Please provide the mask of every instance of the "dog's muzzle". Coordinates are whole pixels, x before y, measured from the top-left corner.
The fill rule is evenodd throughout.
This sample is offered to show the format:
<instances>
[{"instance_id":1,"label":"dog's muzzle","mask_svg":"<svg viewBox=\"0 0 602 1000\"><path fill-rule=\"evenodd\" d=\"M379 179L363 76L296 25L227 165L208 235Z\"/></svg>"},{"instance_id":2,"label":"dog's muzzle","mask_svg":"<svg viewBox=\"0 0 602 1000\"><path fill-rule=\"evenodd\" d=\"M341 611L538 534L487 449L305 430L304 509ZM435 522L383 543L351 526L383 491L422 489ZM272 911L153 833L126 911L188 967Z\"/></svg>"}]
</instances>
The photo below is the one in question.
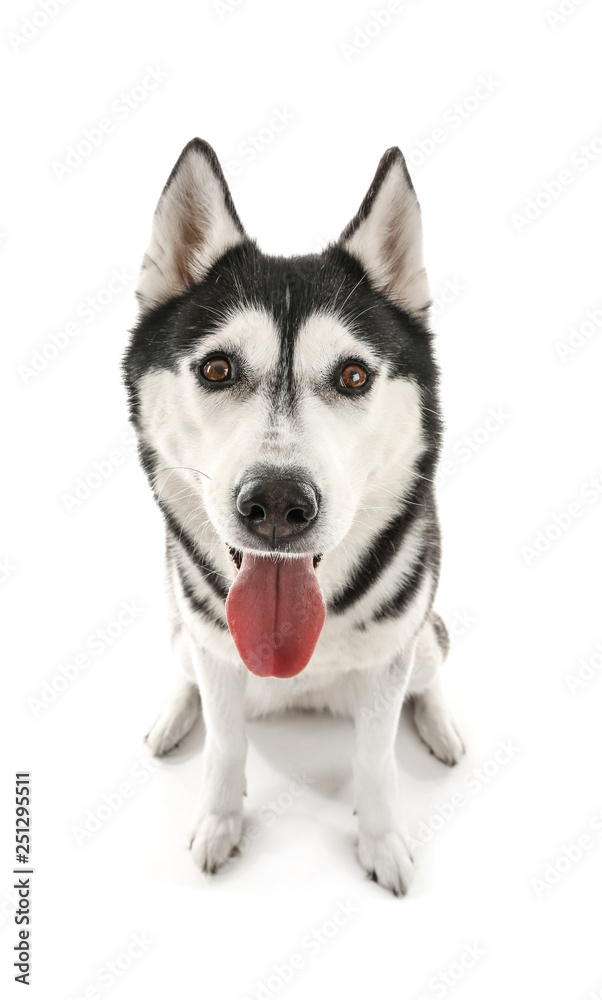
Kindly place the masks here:
<instances>
[{"instance_id":1,"label":"dog's muzzle","mask_svg":"<svg viewBox=\"0 0 602 1000\"><path fill-rule=\"evenodd\" d=\"M277 548L280 542L287 541L305 531L315 522L319 511L318 491L314 485L306 481L292 478L267 478L263 476L250 478L242 482L236 496L236 508L240 521L254 535L268 542L272 548Z\"/></svg>"},{"instance_id":2,"label":"dog's muzzle","mask_svg":"<svg viewBox=\"0 0 602 1000\"><path fill-rule=\"evenodd\" d=\"M229 548L238 572L226 600L226 615L230 631L242 660L251 672L262 677L291 678L305 668L311 658L325 621L326 607L316 571L321 557L307 548L313 534L310 530L319 517L319 491L299 469L257 466L248 470L235 493L236 516L249 538L249 547ZM299 544L303 551L294 553L296 536L304 535Z\"/></svg>"}]
</instances>

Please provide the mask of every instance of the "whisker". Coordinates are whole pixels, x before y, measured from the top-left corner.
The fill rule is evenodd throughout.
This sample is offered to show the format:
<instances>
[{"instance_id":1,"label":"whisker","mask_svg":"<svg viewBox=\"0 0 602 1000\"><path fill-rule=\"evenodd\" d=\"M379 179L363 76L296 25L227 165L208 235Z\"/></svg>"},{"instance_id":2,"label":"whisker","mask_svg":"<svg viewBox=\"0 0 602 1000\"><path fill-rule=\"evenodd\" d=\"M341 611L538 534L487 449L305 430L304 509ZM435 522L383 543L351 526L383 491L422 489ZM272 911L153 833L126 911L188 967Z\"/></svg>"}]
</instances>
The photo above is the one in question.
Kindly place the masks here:
<instances>
[{"instance_id":1,"label":"whisker","mask_svg":"<svg viewBox=\"0 0 602 1000\"><path fill-rule=\"evenodd\" d=\"M353 315L349 317L352 322L357 321L362 316L367 313L374 310L377 307L374 305L370 305L359 313Z\"/></svg>"},{"instance_id":2,"label":"whisker","mask_svg":"<svg viewBox=\"0 0 602 1000\"><path fill-rule=\"evenodd\" d=\"M186 487L166 497L161 491L160 495L160 499L166 502L178 499L185 499L197 496L197 491L192 487Z\"/></svg>"},{"instance_id":3,"label":"whisker","mask_svg":"<svg viewBox=\"0 0 602 1000\"><path fill-rule=\"evenodd\" d=\"M436 480L426 476L420 473L415 470L409 468L405 465L398 459L388 459L388 464L393 464L398 466L415 478L424 480L433 484L436 485Z\"/></svg>"},{"instance_id":4,"label":"whisker","mask_svg":"<svg viewBox=\"0 0 602 1000\"><path fill-rule=\"evenodd\" d=\"M362 275L355 285L353 287L342 304L340 308L341 312L344 307L346 303L359 285L365 278L365 274Z\"/></svg>"},{"instance_id":5,"label":"whisker","mask_svg":"<svg viewBox=\"0 0 602 1000\"><path fill-rule=\"evenodd\" d=\"M337 299L340 292L345 282L345 277L341 281L341 282L336 291L332 297L330 301L329 306L331 309L335 309Z\"/></svg>"},{"instance_id":6,"label":"whisker","mask_svg":"<svg viewBox=\"0 0 602 1000\"><path fill-rule=\"evenodd\" d=\"M401 494L394 493L390 490L386 489L385 487L373 485L372 488L382 491L406 504L425 507L427 505L423 502L419 502L410 500L406 497Z\"/></svg>"},{"instance_id":7,"label":"whisker","mask_svg":"<svg viewBox=\"0 0 602 1000\"><path fill-rule=\"evenodd\" d=\"M196 469L189 467L162 467L154 471L156 472L167 471L179 471L183 470L187 471L191 471L197 474L204 476L209 479L212 478L207 474L201 470Z\"/></svg>"}]
</instances>

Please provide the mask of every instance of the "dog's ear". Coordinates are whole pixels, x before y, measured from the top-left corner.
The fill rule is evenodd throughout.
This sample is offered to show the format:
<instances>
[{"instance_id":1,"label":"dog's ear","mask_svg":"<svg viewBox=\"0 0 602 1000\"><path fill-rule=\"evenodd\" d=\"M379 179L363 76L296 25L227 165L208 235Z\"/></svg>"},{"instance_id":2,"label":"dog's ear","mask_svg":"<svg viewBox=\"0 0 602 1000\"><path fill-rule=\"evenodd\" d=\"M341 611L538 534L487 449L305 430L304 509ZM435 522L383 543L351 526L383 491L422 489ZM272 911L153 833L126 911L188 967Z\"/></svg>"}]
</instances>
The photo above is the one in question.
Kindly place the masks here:
<instances>
[{"instance_id":1,"label":"dog's ear","mask_svg":"<svg viewBox=\"0 0 602 1000\"><path fill-rule=\"evenodd\" d=\"M393 146L382 157L371 186L363 201L357 214L341 235L339 244L361 263L375 287L403 309L412 313L424 313L430 304L430 290L423 261L421 216L419 204L401 150Z\"/></svg>"},{"instance_id":2,"label":"dog's ear","mask_svg":"<svg viewBox=\"0 0 602 1000\"><path fill-rule=\"evenodd\" d=\"M186 145L173 169L160 198L154 217L150 242L143 260L136 292L142 310L146 311L182 293L201 279L221 255L247 238L235 209L227 184L214 150L209 144L199 139L194 139Z\"/></svg>"}]
</instances>

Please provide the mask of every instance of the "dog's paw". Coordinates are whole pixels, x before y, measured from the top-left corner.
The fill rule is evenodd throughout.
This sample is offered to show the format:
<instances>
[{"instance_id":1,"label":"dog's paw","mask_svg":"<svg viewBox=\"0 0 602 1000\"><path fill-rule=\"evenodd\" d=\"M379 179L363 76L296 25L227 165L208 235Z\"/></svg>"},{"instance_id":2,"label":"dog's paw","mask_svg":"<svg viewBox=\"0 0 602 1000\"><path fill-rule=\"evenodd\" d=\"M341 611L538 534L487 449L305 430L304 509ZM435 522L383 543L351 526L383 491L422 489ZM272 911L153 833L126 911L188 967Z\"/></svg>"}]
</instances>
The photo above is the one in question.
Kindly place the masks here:
<instances>
[{"instance_id":1,"label":"dog's paw","mask_svg":"<svg viewBox=\"0 0 602 1000\"><path fill-rule=\"evenodd\" d=\"M220 815L213 813L204 815L197 821L190 845L194 861L201 871L206 874L213 874L228 861L240 840L242 832L242 813Z\"/></svg>"},{"instance_id":2,"label":"dog's paw","mask_svg":"<svg viewBox=\"0 0 602 1000\"><path fill-rule=\"evenodd\" d=\"M197 690L192 688L185 696L170 700L165 703L158 717L147 734L145 740L154 756L162 756L176 747L185 736L189 733L197 718L200 706L200 698Z\"/></svg>"},{"instance_id":3,"label":"dog's paw","mask_svg":"<svg viewBox=\"0 0 602 1000\"><path fill-rule=\"evenodd\" d=\"M372 879L398 896L405 895L411 884L414 872L413 860L402 834L394 829L385 833L375 834L360 832L358 844L358 851L360 863Z\"/></svg>"},{"instance_id":4,"label":"dog's paw","mask_svg":"<svg viewBox=\"0 0 602 1000\"><path fill-rule=\"evenodd\" d=\"M414 710L414 718L418 732L422 740L434 755L443 763L449 766L455 766L465 752L465 746L457 726L452 716L448 712L444 713L431 711L429 705L421 700L417 700Z\"/></svg>"}]
</instances>

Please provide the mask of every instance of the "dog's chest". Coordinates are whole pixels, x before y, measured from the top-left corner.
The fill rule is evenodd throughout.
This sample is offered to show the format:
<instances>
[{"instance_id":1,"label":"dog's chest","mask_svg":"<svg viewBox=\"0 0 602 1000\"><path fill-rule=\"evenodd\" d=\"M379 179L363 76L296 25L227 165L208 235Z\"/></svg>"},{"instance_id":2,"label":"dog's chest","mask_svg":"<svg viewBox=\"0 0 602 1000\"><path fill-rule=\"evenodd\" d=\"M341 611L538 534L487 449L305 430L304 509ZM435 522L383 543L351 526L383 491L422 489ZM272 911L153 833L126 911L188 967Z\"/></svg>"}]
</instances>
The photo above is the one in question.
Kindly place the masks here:
<instances>
[{"instance_id":1,"label":"dog's chest","mask_svg":"<svg viewBox=\"0 0 602 1000\"><path fill-rule=\"evenodd\" d=\"M396 621L365 629L355 627L353 617L349 614L338 618L328 619L310 663L299 675L287 679L258 677L250 673L246 680L246 716L252 718L289 709L329 710L336 714L348 715L352 711L348 675L359 670L377 669L390 663L404 643L404 638L412 626L410 622ZM238 658L232 643L232 655Z\"/></svg>"}]
</instances>

